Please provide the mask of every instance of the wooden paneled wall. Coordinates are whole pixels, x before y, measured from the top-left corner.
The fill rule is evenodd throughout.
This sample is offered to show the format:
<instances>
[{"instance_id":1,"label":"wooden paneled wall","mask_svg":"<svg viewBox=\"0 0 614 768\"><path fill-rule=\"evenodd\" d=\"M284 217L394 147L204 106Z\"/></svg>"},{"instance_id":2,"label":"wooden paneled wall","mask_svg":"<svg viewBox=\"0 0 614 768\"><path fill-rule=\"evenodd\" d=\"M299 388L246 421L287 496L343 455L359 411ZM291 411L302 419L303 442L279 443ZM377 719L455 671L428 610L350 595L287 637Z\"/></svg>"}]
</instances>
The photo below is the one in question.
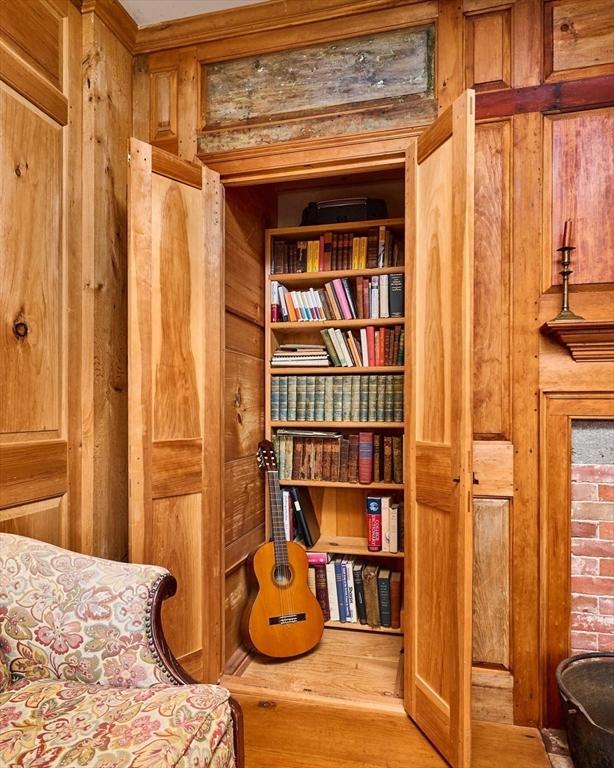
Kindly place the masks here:
<instances>
[{"instance_id":1,"label":"wooden paneled wall","mask_svg":"<svg viewBox=\"0 0 614 768\"><path fill-rule=\"evenodd\" d=\"M273 198L267 191L256 188L238 189L226 190L225 344L224 444L225 450L225 511L224 526L226 571L225 658L227 664L232 665L242 657L240 630L240 620L248 595L248 586L245 559L264 540L264 485L255 457L258 444L264 437L264 273L264 229L271 224L275 211Z\"/></svg>"},{"instance_id":2,"label":"wooden paneled wall","mask_svg":"<svg viewBox=\"0 0 614 768\"><path fill-rule=\"evenodd\" d=\"M131 124L132 92L132 55L118 34L117 9L109 1L85 3L81 13L69 0L18 0L0 14L1 181L3 205L0 227L3 254L0 285L3 330L0 334L0 369L15 372L3 380L0 395L0 528L121 560L127 553L126 373L126 150ZM102 21L101 6L112 11Z\"/></svg>"}]
</instances>

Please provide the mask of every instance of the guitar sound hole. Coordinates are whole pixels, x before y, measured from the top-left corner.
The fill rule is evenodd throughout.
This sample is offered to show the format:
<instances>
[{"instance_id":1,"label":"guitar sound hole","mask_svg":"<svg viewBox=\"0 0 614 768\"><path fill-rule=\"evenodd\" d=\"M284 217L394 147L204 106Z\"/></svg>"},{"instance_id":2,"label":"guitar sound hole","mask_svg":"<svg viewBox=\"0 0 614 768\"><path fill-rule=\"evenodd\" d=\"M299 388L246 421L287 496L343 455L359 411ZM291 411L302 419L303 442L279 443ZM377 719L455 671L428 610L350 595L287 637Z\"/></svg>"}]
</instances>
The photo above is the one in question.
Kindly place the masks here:
<instances>
[{"instance_id":1,"label":"guitar sound hole","mask_svg":"<svg viewBox=\"0 0 614 768\"><path fill-rule=\"evenodd\" d=\"M274 580L278 586L286 586L290 584L292 580L292 571L289 565L279 565L274 568L273 575Z\"/></svg>"}]
</instances>

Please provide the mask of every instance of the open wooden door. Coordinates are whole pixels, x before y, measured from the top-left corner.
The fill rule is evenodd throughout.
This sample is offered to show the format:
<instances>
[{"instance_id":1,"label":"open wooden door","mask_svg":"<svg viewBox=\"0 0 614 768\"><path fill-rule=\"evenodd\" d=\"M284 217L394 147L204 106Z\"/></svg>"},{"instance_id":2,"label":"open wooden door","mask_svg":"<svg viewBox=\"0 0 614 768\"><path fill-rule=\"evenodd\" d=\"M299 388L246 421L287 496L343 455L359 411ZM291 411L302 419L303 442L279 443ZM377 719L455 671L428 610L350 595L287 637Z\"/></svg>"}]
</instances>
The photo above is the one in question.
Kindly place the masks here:
<instances>
[{"instance_id":1,"label":"open wooden door","mask_svg":"<svg viewBox=\"0 0 614 768\"><path fill-rule=\"evenodd\" d=\"M407 558L405 589L405 705L408 713L452 766L466 768L470 765L471 712L472 480L472 348L474 120L474 92L467 91L408 149L406 168L406 234L408 350L406 377L407 444L406 448L407 508L406 512Z\"/></svg>"},{"instance_id":2,"label":"open wooden door","mask_svg":"<svg viewBox=\"0 0 614 768\"><path fill-rule=\"evenodd\" d=\"M188 163L138 140L130 140L128 293L129 313L129 540L131 561L166 566L178 581L177 595L164 604L163 621L169 646L186 669L199 680L214 681L221 675L223 636L223 564L222 493L223 441L222 425L223 275L223 189L217 174L199 164Z\"/></svg>"}]
</instances>

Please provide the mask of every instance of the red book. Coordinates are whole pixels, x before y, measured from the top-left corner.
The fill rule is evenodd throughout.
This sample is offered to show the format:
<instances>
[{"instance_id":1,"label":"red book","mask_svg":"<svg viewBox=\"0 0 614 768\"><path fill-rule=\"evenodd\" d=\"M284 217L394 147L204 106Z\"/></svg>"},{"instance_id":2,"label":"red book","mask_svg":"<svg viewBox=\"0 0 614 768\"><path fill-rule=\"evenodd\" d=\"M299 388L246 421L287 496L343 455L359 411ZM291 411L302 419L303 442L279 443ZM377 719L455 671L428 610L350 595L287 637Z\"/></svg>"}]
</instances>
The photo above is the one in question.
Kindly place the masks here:
<instances>
[{"instance_id":1,"label":"red book","mask_svg":"<svg viewBox=\"0 0 614 768\"><path fill-rule=\"evenodd\" d=\"M368 278L362 277L363 317L368 319L370 316L370 282Z\"/></svg>"},{"instance_id":2,"label":"red book","mask_svg":"<svg viewBox=\"0 0 614 768\"><path fill-rule=\"evenodd\" d=\"M379 350L378 365L382 366L385 365L385 340L386 328L380 328L379 335Z\"/></svg>"},{"instance_id":3,"label":"red book","mask_svg":"<svg viewBox=\"0 0 614 768\"><path fill-rule=\"evenodd\" d=\"M370 484L373 480L373 432L360 432L358 436L358 481L363 484Z\"/></svg>"},{"instance_id":4,"label":"red book","mask_svg":"<svg viewBox=\"0 0 614 768\"><path fill-rule=\"evenodd\" d=\"M375 328L372 326L368 326L366 330L367 334L367 346L368 358L369 366L376 366L375 349Z\"/></svg>"},{"instance_id":5,"label":"red book","mask_svg":"<svg viewBox=\"0 0 614 768\"><path fill-rule=\"evenodd\" d=\"M381 497L367 497L367 543L369 551L381 551L382 545L382 528L381 501Z\"/></svg>"}]
</instances>

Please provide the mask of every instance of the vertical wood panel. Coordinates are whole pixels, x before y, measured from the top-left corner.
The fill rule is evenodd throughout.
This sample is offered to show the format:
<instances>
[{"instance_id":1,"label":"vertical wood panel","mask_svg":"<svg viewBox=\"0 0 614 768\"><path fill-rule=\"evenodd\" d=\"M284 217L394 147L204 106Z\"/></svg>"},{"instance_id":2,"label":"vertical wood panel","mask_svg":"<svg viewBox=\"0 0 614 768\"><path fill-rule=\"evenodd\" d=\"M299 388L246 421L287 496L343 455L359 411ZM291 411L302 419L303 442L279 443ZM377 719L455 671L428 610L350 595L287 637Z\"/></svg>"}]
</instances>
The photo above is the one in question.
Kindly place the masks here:
<instances>
[{"instance_id":1,"label":"vertical wood panel","mask_svg":"<svg viewBox=\"0 0 614 768\"><path fill-rule=\"evenodd\" d=\"M0 384L0 434L58 432L60 426L64 321L63 287L64 271L62 232L63 162L62 128L4 85L0 83L0 197L2 201L2 225L0 229L0 370L4 372Z\"/></svg>"},{"instance_id":2,"label":"vertical wood panel","mask_svg":"<svg viewBox=\"0 0 614 768\"><path fill-rule=\"evenodd\" d=\"M167 70L165 71L151 71L150 76L150 117L149 140L156 145L176 154L177 146L177 123L178 119L177 106L177 70Z\"/></svg>"},{"instance_id":3,"label":"vertical wood panel","mask_svg":"<svg viewBox=\"0 0 614 768\"><path fill-rule=\"evenodd\" d=\"M475 498L473 507L474 515L473 604L473 662L495 664L509 667L510 605L509 573L510 569L509 516L510 503L506 500L482 499Z\"/></svg>"},{"instance_id":4,"label":"vertical wood panel","mask_svg":"<svg viewBox=\"0 0 614 768\"><path fill-rule=\"evenodd\" d=\"M466 86L481 90L487 90L510 87L511 83L511 10L508 8L501 10L470 16L466 19L465 34L465 52Z\"/></svg>"},{"instance_id":5,"label":"vertical wood panel","mask_svg":"<svg viewBox=\"0 0 614 768\"><path fill-rule=\"evenodd\" d=\"M541 244L540 216L542 180L542 116L536 113L513 117L513 167L512 240L514 244L513 261L515 278L512 288L512 313L514 320L511 343L512 389L512 439L515 451L515 479L511 534L512 538L512 654L514 674L514 722L534 726L540 719L539 608L539 502L536 490L539 484L537 447L539 439L538 427L539 327L538 304L540 277L539 253Z\"/></svg>"},{"instance_id":6,"label":"vertical wood panel","mask_svg":"<svg viewBox=\"0 0 614 768\"><path fill-rule=\"evenodd\" d=\"M510 437L510 376L509 353L510 315L510 230L509 209L510 203L511 127L509 122L483 124L476 127L475 242L474 299L474 433L483 437Z\"/></svg>"},{"instance_id":7,"label":"vertical wood panel","mask_svg":"<svg viewBox=\"0 0 614 768\"><path fill-rule=\"evenodd\" d=\"M561 284L560 268L560 255L555 251L561 244L565 219L572 218L574 223L573 244L577 248L572 257L572 284L614 283L614 217L605 213L614 209L614 106L606 109L561 116L557 119L546 118L544 139L546 183L544 199L544 251L546 287Z\"/></svg>"}]
</instances>

